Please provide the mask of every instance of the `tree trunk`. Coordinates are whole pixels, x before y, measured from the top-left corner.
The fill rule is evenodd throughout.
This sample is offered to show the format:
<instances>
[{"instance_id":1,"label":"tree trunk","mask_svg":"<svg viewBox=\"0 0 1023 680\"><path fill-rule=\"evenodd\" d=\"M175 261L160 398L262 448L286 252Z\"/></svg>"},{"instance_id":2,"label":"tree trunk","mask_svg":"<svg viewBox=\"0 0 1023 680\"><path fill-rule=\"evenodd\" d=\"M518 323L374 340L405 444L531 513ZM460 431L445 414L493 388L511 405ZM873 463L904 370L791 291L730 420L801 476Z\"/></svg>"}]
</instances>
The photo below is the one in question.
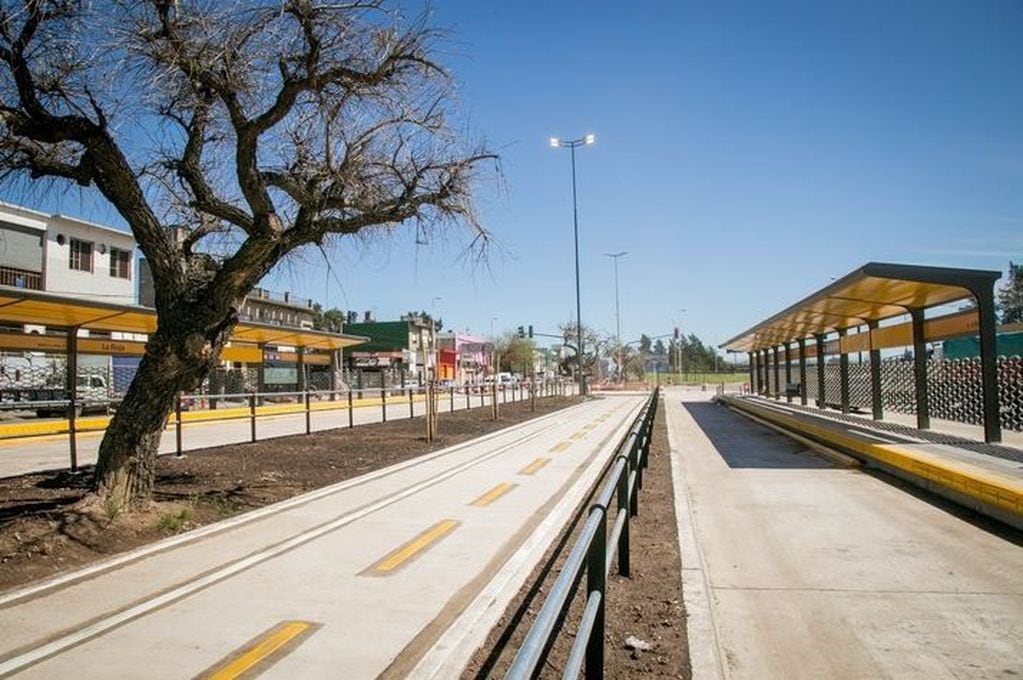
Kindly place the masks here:
<instances>
[{"instance_id":1,"label":"tree trunk","mask_svg":"<svg viewBox=\"0 0 1023 680\"><path fill-rule=\"evenodd\" d=\"M94 491L108 503L113 503L118 509L134 509L144 506L151 498L155 476L155 464L160 440L179 392L193 390L217 362L222 347L234 324L232 320L226 320L212 331L196 327L194 322L187 327L164 325L149 339L145 353L134 378L107 429L100 445L94 479Z\"/></svg>"}]
</instances>

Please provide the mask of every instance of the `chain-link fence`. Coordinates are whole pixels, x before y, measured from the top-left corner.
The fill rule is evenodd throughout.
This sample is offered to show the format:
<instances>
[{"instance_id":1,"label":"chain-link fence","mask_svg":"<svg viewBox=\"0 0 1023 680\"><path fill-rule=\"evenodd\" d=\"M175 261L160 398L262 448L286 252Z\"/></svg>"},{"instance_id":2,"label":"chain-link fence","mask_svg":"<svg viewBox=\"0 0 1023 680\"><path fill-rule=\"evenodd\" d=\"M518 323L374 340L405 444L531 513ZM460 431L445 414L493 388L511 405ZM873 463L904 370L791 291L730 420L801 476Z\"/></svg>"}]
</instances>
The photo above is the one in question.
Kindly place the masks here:
<instances>
[{"instance_id":1,"label":"chain-link fence","mask_svg":"<svg viewBox=\"0 0 1023 680\"><path fill-rule=\"evenodd\" d=\"M983 425L983 391L980 358L960 359L929 359L927 363L930 414L934 418L979 425ZM914 415L916 411L914 365L911 359L899 357L881 360L881 403L884 411ZM999 406L1002 429L1023 431L1023 357L998 357ZM870 411L872 403L872 393L869 362L862 363L851 361L849 367L849 403L854 408ZM840 368L837 360L824 364L825 391L829 405L837 405L840 400ZM808 403L814 404L818 397L818 366L810 360L807 364L806 388ZM794 360L791 373L793 383L801 382L798 364ZM774 393L773 366L768 376Z\"/></svg>"}]
</instances>

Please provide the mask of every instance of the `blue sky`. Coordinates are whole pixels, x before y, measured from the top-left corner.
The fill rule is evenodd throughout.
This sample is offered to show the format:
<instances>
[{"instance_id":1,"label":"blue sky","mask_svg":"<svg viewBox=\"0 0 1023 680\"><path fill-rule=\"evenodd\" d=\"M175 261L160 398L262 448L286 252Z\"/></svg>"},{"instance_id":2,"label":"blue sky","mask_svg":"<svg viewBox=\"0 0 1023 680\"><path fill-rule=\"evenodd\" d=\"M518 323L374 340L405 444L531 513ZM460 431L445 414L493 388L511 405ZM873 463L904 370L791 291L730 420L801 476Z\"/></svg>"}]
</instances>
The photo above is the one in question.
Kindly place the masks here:
<instances>
[{"instance_id":1,"label":"blue sky","mask_svg":"<svg viewBox=\"0 0 1023 680\"><path fill-rule=\"evenodd\" d=\"M498 331L529 323L544 331L575 315L569 153L550 149L546 139L596 133L598 144L578 151L583 322L614 330L612 263L602 253L628 250L620 265L623 339L669 332L674 322L716 344L863 263L872 260L997 269L1023 257L1023 4L1015 0L803 2L497 2L434 0L434 22L453 31L446 59L461 83L459 104L469 127L502 155L503 182L480 188L481 216L498 244L486 268L458 259L465 241L455 234L417 249L410 233L387 240L341 246L332 259L336 276L329 276L320 255L274 274L268 285L322 300L330 306L374 311L378 319L433 306L448 325L488 333L493 316ZM59 210L91 219L104 217L102 208L67 198Z\"/></svg>"}]
</instances>

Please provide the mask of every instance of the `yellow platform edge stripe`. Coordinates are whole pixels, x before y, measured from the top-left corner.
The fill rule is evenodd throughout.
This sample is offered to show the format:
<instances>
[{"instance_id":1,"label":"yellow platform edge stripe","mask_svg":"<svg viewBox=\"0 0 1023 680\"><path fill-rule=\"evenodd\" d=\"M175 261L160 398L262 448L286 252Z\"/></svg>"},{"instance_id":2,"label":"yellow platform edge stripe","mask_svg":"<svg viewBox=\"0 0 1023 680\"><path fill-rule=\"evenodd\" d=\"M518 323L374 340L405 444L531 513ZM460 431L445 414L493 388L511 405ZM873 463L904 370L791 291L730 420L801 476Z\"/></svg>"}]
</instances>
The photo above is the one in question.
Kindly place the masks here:
<instances>
[{"instance_id":1,"label":"yellow platform edge stripe","mask_svg":"<svg viewBox=\"0 0 1023 680\"><path fill-rule=\"evenodd\" d=\"M872 444L825 427L813 425L776 411L740 400L725 399L725 403L754 412L761 417L799 432L810 434L821 440L835 444L950 489L971 498L1017 515L1023 515L1023 482L962 463L952 463L930 456L925 452L912 451L895 444Z\"/></svg>"},{"instance_id":2,"label":"yellow platform edge stripe","mask_svg":"<svg viewBox=\"0 0 1023 680\"><path fill-rule=\"evenodd\" d=\"M444 519L431 526L409 541L393 551L375 563L362 574L388 574L402 566L442 539L457 527L461 522L451 519Z\"/></svg>"},{"instance_id":3,"label":"yellow platform edge stripe","mask_svg":"<svg viewBox=\"0 0 1023 680\"><path fill-rule=\"evenodd\" d=\"M233 680L254 671L257 667L264 670L291 651L320 627L320 624L304 621L284 621L255 637L238 650L230 654L210 669L196 677L206 680Z\"/></svg>"}]
</instances>

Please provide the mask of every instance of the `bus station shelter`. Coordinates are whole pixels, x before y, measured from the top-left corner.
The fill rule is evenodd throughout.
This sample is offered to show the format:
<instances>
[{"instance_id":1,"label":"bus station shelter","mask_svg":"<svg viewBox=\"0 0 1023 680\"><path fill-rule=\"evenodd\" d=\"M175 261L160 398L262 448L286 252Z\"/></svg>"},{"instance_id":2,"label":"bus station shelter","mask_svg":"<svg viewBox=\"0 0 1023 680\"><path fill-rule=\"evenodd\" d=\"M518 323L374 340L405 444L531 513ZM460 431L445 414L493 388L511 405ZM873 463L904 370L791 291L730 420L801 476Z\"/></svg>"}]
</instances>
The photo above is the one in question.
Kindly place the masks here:
<instances>
[{"instance_id":1,"label":"bus station shelter","mask_svg":"<svg viewBox=\"0 0 1023 680\"><path fill-rule=\"evenodd\" d=\"M74 399L76 390L77 358L78 354L141 356L145 350L145 341L112 339L105 337L111 333L149 335L157 330L157 317L155 309L133 305L119 305L15 288L0 287L0 325L36 325L59 331L64 334L43 335L20 332L0 332L0 350L64 353L67 357L67 390L69 399ZM338 366L337 350L366 342L365 338L316 330L281 326L245 321L236 325L220 358L225 361L262 365L267 355L267 347L291 347L295 352L273 354L277 361L293 361L299 365L299 390L305 389L302 366L311 364ZM79 337L78 330L99 331L103 337Z\"/></svg>"},{"instance_id":2,"label":"bus station shelter","mask_svg":"<svg viewBox=\"0 0 1023 680\"><path fill-rule=\"evenodd\" d=\"M767 394L770 370L773 365L775 386L780 385L780 372L784 366L787 385L791 381L793 345L798 357L802 404L806 405L806 361L809 356L817 359L817 406L827 408L823 367L828 355L839 357L839 388L838 403L843 412L849 412L849 353L869 352L873 419L882 420L881 381L881 349L912 346L917 428L930 428L930 411L928 401L927 342L968 335L979 336L983 426L986 443L1001 442L996 342L994 284L1001 274L995 271L880 263L868 263L723 343L720 347L731 352L746 352L749 358L751 391ZM973 300L973 308L927 319L924 311L963 300ZM911 317L908 323L884 323L907 314Z\"/></svg>"}]
</instances>

